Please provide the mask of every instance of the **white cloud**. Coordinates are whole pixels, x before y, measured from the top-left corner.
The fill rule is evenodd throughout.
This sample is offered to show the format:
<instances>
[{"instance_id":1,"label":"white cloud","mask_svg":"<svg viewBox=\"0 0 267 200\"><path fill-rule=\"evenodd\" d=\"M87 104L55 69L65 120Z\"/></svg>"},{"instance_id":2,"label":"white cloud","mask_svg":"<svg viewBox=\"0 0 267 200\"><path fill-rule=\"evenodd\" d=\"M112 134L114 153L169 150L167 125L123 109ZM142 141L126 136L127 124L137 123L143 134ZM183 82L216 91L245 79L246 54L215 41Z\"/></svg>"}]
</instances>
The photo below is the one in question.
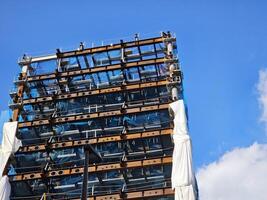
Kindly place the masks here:
<instances>
[{"instance_id":1,"label":"white cloud","mask_svg":"<svg viewBox=\"0 0 267 200\"><path fill-rule=\"evenodd\" d=\"M201 168L197 173L197 177L199 186L200 198L202 200L267 200L267 191L266 187L267 183L267 144L261 144L255 143L249 147L245 148L237 148L231 151L224 154L219 160Z\"/></svg>"},{"instance_id":2,"label":"white cloud","mask_svg":"<svg viewBox=\"0 0 267 200\"><path fill-rule=\"evenodd\" d=\"M219 160L201 168L197 173L197 177L199 186L200 198L202 200L267 200L267 191L266 187L267 183L267 144L261 144L255 143L247 148L237 148L224 154ZM258 100L262 113L260 119L260 121L264 123L267 131L267 69L263 69L259 71L259 79L257 85L257 90L259 94Z\"/></svg>"},{"instance_id":3,"label":"white cloud","mask_svg":"<svg viewBox=\"0 0 267 200\"><path fill-rule=\"evenodd\" d=\"M263 69L259 71L259 80L257 85L257 89L259 93L259 95L258 99L260 106L262 110L262 114L260 119L264 124L265 122L266 130L267 132L267 69Z\"/></svg>"}]
</instances>

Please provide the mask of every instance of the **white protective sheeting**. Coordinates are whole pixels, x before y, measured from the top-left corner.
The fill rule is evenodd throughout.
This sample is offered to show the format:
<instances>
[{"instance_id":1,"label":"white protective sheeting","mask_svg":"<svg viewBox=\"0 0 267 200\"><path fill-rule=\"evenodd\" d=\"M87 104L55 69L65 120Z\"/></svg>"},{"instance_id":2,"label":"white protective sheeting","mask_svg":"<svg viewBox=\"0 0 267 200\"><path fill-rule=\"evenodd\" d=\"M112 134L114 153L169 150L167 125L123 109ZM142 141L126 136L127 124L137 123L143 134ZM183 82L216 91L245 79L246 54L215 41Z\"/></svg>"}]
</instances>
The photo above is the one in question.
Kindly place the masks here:
<instances>
[{"instance_id":1,"label":"white protective sheeting","mask_svg":"<svg viewBox=\"0 0 267 200\"><path fill-rule=\"evenodd\" d=\"M7 176L3 176L0 181L0 200L7 200L11 199L9 197L11 192L11 188L8 177Z\"/></svg>"},{"instance_id":2,"label":"white protective sheeting","mask_svg":"<svg viewBox=\"0 0 267 200\"><path fill-rule=\"evenodd\" d=\"M0 200L9 200L9 198L11 190L10 184L7 176L3 176L3 173L7 164L9 158L11 154L15 153L19 148L22 145L20 140L16 137L18 122L6 122L3 127L3 136L2 143L0 151Z\"/></svg>"},{"instance_id":3,"label":"white protective sheeting","mask_svg":"<svg viewBox=\"0 0 267 200\"><path fill-rule=\"evenodd\" d=\"M175 189L175 200L197 200L197 186L196 182L193 168L192 155L191 140L188 131L187 120L184 102L183 100L179 100L170 104L170 107L174 114L174 128L173 132L174 148L173 155L172 178L171 176L172 184L172 189Z\"/></svg>"},{"instance_id":4,"label":"white protective sheeting","mask_svg":"<svg viewBox=\"0 0 267 200\"><path fill-rule=\"evenodd\" d=\"M11 152L13 153L17 151L22 144L20 140L16 138L16 134L18 125L18 122L16 121L14 122L6 122L3 127L3 134L2 147L2 151L7 152Z\"/></svg>"},{"instance_id":5,"label":"white protective sheeting","mask_svg":"<svg viewBox=\"0 0 267 200\"><path fill-rule=\"evenodd\" d=\"M2 177L4 169L11 154L17 151L22 144L21 145L21 141L16 138L16 134L17 130L18 122L6 122L3 127L3 132L2 147L0 153L0 171L1 175L0 176Z\"/></svg>"}]
</instances>

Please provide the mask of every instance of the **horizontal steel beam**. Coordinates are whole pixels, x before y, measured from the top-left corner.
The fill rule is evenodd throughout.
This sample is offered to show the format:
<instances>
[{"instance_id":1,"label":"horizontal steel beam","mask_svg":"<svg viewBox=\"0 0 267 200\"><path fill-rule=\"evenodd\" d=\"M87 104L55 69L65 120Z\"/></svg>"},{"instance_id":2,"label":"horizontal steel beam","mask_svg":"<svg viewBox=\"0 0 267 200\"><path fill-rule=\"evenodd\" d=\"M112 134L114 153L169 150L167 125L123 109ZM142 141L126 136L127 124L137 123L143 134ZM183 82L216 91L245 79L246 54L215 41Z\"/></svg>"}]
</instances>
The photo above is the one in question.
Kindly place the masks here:
<instances>
[{"instance_id":1,"label":"horizontal steel beam","mask_svg":"<svg viewBox=\"0 0 267 200\"><path fill-rule=\"evenodd\" d=\"M46 61L61 58L65 58L75 56L79 56L87 54L99 53L104 51L117 50L123 48L121 47L127 48L141 46L159 43L161 43L168 39L168 38L161 37L157 37L155 38L151 38L142 40L134 41L124 42L117 44L112 44L103 46L99 46L90 48L86 48L82 50L76 50L63 52L59 52L55 54L43 56L30 57L29 59L23 60L24 59L19 60L18 64L22 65L25 64Z\"/></svg>"},{"instance_id":2,"label":"horizontal steel beam","mask_svg":"<svg viewBox=\"0 0 267 200\"><path fill-rule=\"evenodd\" d=\"M107 71L120 69L125 68L129 68L133 67L149 65L156 64L160 64L165 62L169 62L173 61L171 59L159 58L157 59L152 59L140 61L132 62L128 62L123 65L119 64L110 65L106 66L96 67L78 70L73 71L63 72L53 73L40 75L30 76L27 77L27 82L31 82L40 81L59 78L64 78L82 75L85 75L99 72L103 72Z\"/></svg>"},{"instance_id":3,"label":"horizontal steel beam","mask_svg":"<svg viewBox=\"0 0 267 200\"><path fill-rule=\"evenodd\" d=\"M170 156L167 156L163 157L155 158L151 159L147 159L128 161L118 163L98 164L94 165L90 165L88 168L89 173L103 172L115 170L119 170L136 168L140 168L158 165L164 165L171 164L172 162L172 157ZM81 167L74 167L72 168L63 169L55 170L49 170L46 172L35 172L19 174L13 176L9 176L11 182L12 181L22 181L38 179L59 177L71 175L78 175L83 174L85 168Z\"/></svg>"},{"instance_id":4,"label":"horizontal steel beam","mask_svg":"<svg viewBox=\"0 0 267 200\"><path fill-rule=\"evenodd\" d=\"M79 56L87 54L91 54L103 52L105 51L116 50L123 48L128 48L140 46L149 45L153 44L160 43L164 42L166 38L162 37L155 37L157 38L152 38L141 40L127 42L123 42L118 44L113 44L104 46L100 46L91 48L87 48L83 50L78 50L65 52L57 53L57 57L60 58L65 58L75 56Z\"/></svg>"},{"instance_id":5,"label":"horizontal steel beam","mask_svg":"<svg viewBox=\"0 0 267 200\"><path fill-rule=\"evenodd\" d=\"M113 142L120 142L125 140L129 140L142 139L160 136L167 135L171 135L173 130L171 129L161 129L163 130L147 131L135 133L118 134L110 136L103 137L99 137L87 139L74 140L72 141L56 142L45 144L39 144L20 147L18 151L20 153L30 153L35 152L46 151L47 149L52 150L53 150L78 147L83 146L87 144L91 144L91 145L95 144L99 144Z\"/></svg>"},{"instance_id":6,"label":"horizontal steel beam","mask_svg":"<svg viewBox=\"0 0 267 200\"><path fill-rule=\"evenodd\" d=\"M141 190L129 192L112 194L107 195L95 196L88 197L87 200L127 200L146 199L150 199L160 197L174 196L174 192L171 188L167 187L165 188L161 188L146 190ZM71 200L81 200L76 198L74 199Z\"/></svg>"},{"instance_id":7,"label":"horizontal steel beam","mask_svg":"<svg viewBox=\"0 0 267 200\"><path fill-rule=\"evenodd\" d=\"M144 199L148 199L166 197L170 197L174 196L174 191L169 187L156 187L158 188L150 189L141 189L137 191L128 191L123 193L115 192L111 193L113 194L101 195L94 195L87 198L87 200L131 200ZM44 196L48 199L53 197L57 199L66 200L82 200L79 198L74 198L68 197L67 192L66 195L62 194L52 193L46 193L42 196L38 196L40 197L34 196L28 196L28 199L39 200ZM11 200L23 200L27 198L25 197L18 197L12 198L11 196Z\"/></svg>"},{"instance_id":8,"label":"horizontal steel beam","mask_svg":"<svg viewBox=\"0 0 267 200\"><path fill-rule=\"evenodd\" d=\"M21 128L32 127L46 125L59 124L69 122L75 122L87 120L92 119L115 116L119 116L127 114L131 114L140 113L146 112L159 110L168 109L169 105L168 103L164 103L162 104L155 105L149 106L141 105L141 106L116 110L104 112L98 112L90 114L83 114L70 116L62 117L58 117L50 119L38 120L31 121L25 122L19 122L18 127Z\"/></svg>"},{"instance_id":9,"label":"horizontal steel beam","mask_svg":"<svg viewBox=\"0 0 267 200\"><path fill-rule=\"evenodd\" d=\"M52 55L41 56L37 57L32 57L30 60L30 62L41 62L50 60L57 59L57 55L56 54L52 54Z\"/></svg>"},{"instance_id":10,"label":"horizontal steel beam","mask_svg":"<svg viewBox=\"0 0 267 200\"><path fill-rule=\"evenodd\" d=\"M36 104L41 103L56 101L68 99L77 98L82 98L90 96L97 95L113 93L120 92L129 91L147 88L154 87L163 86L168 84L168 81L164 80L160 81L156 81L144 83L129 84L118 86L107 88L100 89L90 90L79 92L74 92L66 94L40 97L27 99L22 100L22 105Z\"/></svg>"}]
</instances>

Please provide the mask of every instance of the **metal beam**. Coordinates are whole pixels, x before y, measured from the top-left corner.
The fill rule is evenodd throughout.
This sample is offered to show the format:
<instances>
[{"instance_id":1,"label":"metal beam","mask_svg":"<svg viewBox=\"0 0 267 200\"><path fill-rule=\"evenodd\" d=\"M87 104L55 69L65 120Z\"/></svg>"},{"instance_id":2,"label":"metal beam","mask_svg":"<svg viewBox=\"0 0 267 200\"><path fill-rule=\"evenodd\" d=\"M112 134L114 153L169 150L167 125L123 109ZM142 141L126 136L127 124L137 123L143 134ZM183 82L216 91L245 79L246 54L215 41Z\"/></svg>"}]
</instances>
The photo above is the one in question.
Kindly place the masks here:
<instances>
[{"instance_id":1,"label":"metal beam","mask_svg":"<svg viewBox=\"0 0 267 200\"><path fill-rule=\"evenodd\" d=\"M87 200L124 200L122 199L129 200L148 199L158 198L163 197L173 197L174 195L174 191L169 187L162 187L164 188L157 187L159 188L134 191L130 191L123 193L123 198L121 193L117 192L111 194L103 195L96 195L88 197ZM82 200L79 198L75 198L67 197L67 193L66 195L53 193L51 194L46 192L44 196L47 198L52 197L63 200ZM28 196L27 195L28 199L39 200L43 197L40 194L39 198L38 196ZM23 198L18 197L14 198L11 197L11 200L23 200L27 198L25 197L21 197Z\"/></svg>"},{"instance_id":2,"label":"metal beam","mask_svg":"<svg viewBox=\"0 0 267 200\"><path fill-rule=\"evenodd\" d=\"M57 53L57 57L60 58L65 58L74 56L78 56L86 54L91 54L103 52L113 50L117 50L123 48L121 47L128 48L140 46L148 45L156 43L162 43L164 42L166 38L162 37L155 37L157 38L153 38L136 41L132 41L123 43L113 44L104 46L100 46L91 48L88 48L83 50L79 50L64 52Z\"/></svg>"},{"instance_id":3,"label":"metal beam","mask_svg":"<svg viewBox=\"0 0 267 200\"><path fill-rule=\"evenodd\" d=\"M159 104L151 106L145 106L144 104L140 106L136 107L129 108L104 112L98 112L90 114L85 114L69 116L52 118L52 119L37 120L25 122L20 122L18 125L19 128L33 127L38 126L54 124L60 124L68 122L75 122L82 121L90 119L95 119L99 118L115 116L119 116L127 114L131 114L147 112L152 111L168 109L169 105L168 103L161 103L163 104Z\"/></svg>"},{"instance_id":4,"label":"metal beam","mask_svg":"<svg viewBox=\"0 0 267 200\"><path fill-rule=\"evenodd\" d=\"M85 200L87 199L88 191L88 175L89 159L89 149L84 148L84 152L85 156L84 165L83 180L82 191L82 196L81 200Z\"/></svg>"},{"instance_id":5,"label":"metal beam","mask_svg":"<svg viewBox=\"0 0 267 200\"><path fill-rule=\"evenodd\" d=\"M122 68L121 64L116 64L112 65L104 66L90 68L65 72L53 73L40 75L28 76L27 78L27 82L31 82L47 80L51 79L62 78L70 77L74 76L85 75L100 72L110 71L111 70L122 69ZM171 61L171 60L163 58L160 58L156 59L152 59L141 61L129 62L124 64L123 68L128 68L140 66L156 64L160 64L162 63Z\"/></svg>"},{"instance_id":6,"label":"metal beam","mask_svg":"<svg viewBox=\"0 0 267 200\"><path fill-rule=\"evenodd\" d=\"M89 162L91 159L95 160L102 160L102 158L100 154L89 144L88 144L84 146L84 151L85 157L84 162L84 166L83 171L84 169L83 176L82 194L82 200L86 200L88 195L88 176Z\"/></svg>"},{"instance_id":7,"label":"metal beam","mask_svg":"<svg viewBox=\"0 0 267 200\"><path fill-rule=\"evenodd\" d=\"M51 60L59 58L65 58L74 56L78 56L88 54L99 53L105 51L116 50L122 48L122 46L127 47L132 47L148 45L156 43L162 43L168 38L163 37L159 37L146 39L137 41L131 41L123 43L113 44L108 45L89 48L63 52L58 52L55 54L50 55L33 57L26 61L22 60L20 60L18 64L22 65L26 63L28 64L29 63L45 61Z\"/></svg>"},{"instance_id":8,"label":"metal beam","mask_svg":"<svg viewBox=\"0 0 267 200\"><path fill-rule=\"evenodd\" d=\"M114 163L100 164L90 165L88 169L89 173L105 172L115 170L119 170L136 168L140 168L159 165L164 165L171 164L172 162L172 157L170 156L165 156L163 157L159 157L151 159L144 159L138 160L128 161L121 163ZM49 170L46 172L35 172L19 174L9 176L11 182L20 181L33 180L37 179L50 178L66 176L70 175L74 175L83 174L84 172L84 168L82 167L74 167L70 168L66 168L57 170Z\"/></svg>"},{"instance_id":9,"label":"metal beam","mask_svg":"<svg viewBox=\"0 0 267 200\"><path fill-rule=\"evenodd\" d=\"M162 130L148 131L141 132L135 133L131 133L121 134L121 133L110 136L104 137L97 137L88 139L84 139L69 141L59 142L55 142L47 144L39 144L20 147L20 148L17 153L24 153L41 152L46 151L47 148L51 150L55 150L69 148L80 147L89 144L93 145L94 144L100 144L112 142L120 142L125 140L129 140L142 139L161 136L167 135L171 135L173 131L172 129L160 129Z\"/></svg>"},{"instance_id":10,"label":"metal beam","mask_svg":"<svg viewBox=\"0 0 267 200\"><path fill-rule=\"evenodd\" d=\"M141 190L134 192L125 192L124 194L124 198L121 197L121 193L107 195L95 196L88 197L87 200L108 200L106 199L113 200L124 200L122 199L129 200L146 199L150 199L158 197L163 197L172 196L174 195L174 191L171 188L167 187L165 188L161 188L149 190ZM81 200L76 198L71 200Z\"/></svg>"},{"instance_id":11,"label":"metal beam","mask_svg":"<svg viewBox=\"0 0 267 200\"><path fill-rule=\"evenodd\" d=\"M24 61L25 60L21 60L17 63L21 65L22 65L26 63L29 64L29 63L40 62L47 61L55 59L57 59L57 55L56 54L53 54L49 55L35 57L31 57L30 60Z\"/></svg>"},{"instance_id":12,"label":"metal beam","mask_svg":"<svg viewBox=\"0 0 267 200\"><path fill-rule=\"evenodd\" d=\"M21 79L21 84L18 85L18 88L16 97L13 98L14 102L15 103L19 103L20 99L23 97L23 93L25 88L24 82L27 76L27 71L23 72L21 74L20 81ZM13 110L12 117L12 121L16 121L18 120L21 109L22 108L17 107Z\"/></svg>"},{"instance_id":13,"label":"metal beam","mask_svg":"<svg viewBox=\"0 0 267 200\"><path fill-rule=\"evenodd\" d=\"M97 95L113 93L119 92L136 90L146 88L162 86L166 85L169 83L165 80L161 80L163 81L157 81L142 83L133 84L129 84L118 86L108 88L100 89L90 90L79 92L75 92L66 94L50 96L26 99L22 100L21 104L23 105L36 104L41 104L47 102L57 101L62 100L76 98L82 98L90 96Z\"/></svg>"}]
</instances>

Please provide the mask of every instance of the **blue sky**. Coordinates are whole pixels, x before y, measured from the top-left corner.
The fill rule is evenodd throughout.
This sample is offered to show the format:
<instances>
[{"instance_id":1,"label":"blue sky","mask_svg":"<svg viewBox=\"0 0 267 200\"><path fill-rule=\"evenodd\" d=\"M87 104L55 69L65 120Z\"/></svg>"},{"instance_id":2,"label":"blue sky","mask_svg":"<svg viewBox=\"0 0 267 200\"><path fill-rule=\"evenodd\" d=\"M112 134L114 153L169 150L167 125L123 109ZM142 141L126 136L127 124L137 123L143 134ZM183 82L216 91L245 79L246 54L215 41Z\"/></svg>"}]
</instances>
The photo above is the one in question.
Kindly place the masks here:
<instances>
[{"instance_id":1,"label":"blue sky","mask_svg":"<svg viewBox=\"0 0 267 200\"><path fill-rule=\"evenodd\" d=\"M267 45L267 16L266 12L267 2L259 0L255 4L255 1L238 0L210 1L139 0L131 1L120 0L110 1L70 1L56 0L37 1L31 0L26 1L12 0L6 1L0 0L0 51L1 65L0 72L0 110L6 110L9 98L8 93L12 86L13 79L18 72L17 59L25 52L33 55L44 54L50 52L54 52L57 47L65 48L78 47L79 41L100 41L104 39L112 39L130 36L137 32L141 34L154 33L155 37L161 31L169 30L176 33L178 48L178 52L184 74L184 84L186 100L189 108L190 122L190 129L193 141L194 159L197 168L218 159L221 155L235 147L247 146L256 141L260 143L266 143L266 136L263 125L259 123L260 110L258 105L256 85L259 70L266 67Z\"/></svg>"}]
</instances>

